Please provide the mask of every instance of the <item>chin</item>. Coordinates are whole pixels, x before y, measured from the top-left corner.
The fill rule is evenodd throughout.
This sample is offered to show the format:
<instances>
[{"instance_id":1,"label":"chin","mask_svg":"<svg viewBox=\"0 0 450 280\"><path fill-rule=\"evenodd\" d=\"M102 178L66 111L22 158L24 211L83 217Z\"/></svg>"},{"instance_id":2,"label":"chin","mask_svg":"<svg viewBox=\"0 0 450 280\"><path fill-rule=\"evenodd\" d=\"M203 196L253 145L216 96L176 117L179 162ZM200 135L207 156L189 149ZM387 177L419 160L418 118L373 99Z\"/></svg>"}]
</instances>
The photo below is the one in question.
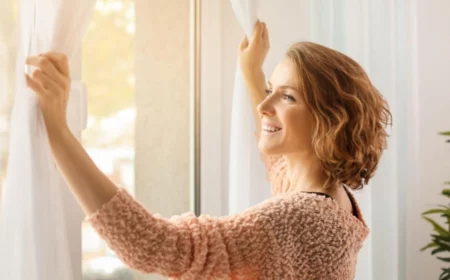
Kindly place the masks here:
<instances>
[{"instance_id":1,"label":"chin","mask_svg":"<svg viewBox=\"0 0 450 280\"><path fill-rule=\"evenodd\" d=\"M262 153L269 156L282 154L282 147L279 146L281 145L266 145L268 144L261 141L260 141L258 146L261 153Z\"/></svg>"}]
</instances>

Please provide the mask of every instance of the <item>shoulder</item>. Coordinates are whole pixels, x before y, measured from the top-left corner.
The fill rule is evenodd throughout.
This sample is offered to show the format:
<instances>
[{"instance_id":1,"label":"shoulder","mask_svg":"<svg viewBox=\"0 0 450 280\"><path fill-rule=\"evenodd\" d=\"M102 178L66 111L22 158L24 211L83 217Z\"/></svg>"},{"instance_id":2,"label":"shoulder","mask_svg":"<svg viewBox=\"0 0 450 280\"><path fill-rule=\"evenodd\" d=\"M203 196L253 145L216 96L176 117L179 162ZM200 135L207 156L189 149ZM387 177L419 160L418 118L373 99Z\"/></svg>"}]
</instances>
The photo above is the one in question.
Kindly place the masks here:
<instances>
[{"instance_id":1,"label":"shoulder","mask_svg":"<svg viewBox=\"0 0 450 280\"><path fill-rule=\"evenodd\" d=\"M306 194L299 192L293 192L291 193L285 193L276 195L268 199L249 209L248 212L253 213L258 213L264 216L275 220L277 224L284 223L286 224L291 223L301 223L305 220L310 220L313 216L323 220L331 217L330 213L332 213L337 210L335 202L331 199L326 197L315 195Z\"/></svg>"},{"instance_id":2,"label":"shoulder","mask_svg":"<svg viewBox=\"0 0 450 280\"><path fill-rule=\"evenodd\" d=\"M302 227L303 228L319 228L326 230L334 231L343 229L348 230L352 229L357 230L365 230L366 226L364 222L356 217L351 213L342 208L338 203L331 198L314 194L307 194L300 192L291 192L293 193L279 194L253 207L251 211L256 211L271 219L277 227L285 225L294 228Z\"/></svg>"}]
</instances>

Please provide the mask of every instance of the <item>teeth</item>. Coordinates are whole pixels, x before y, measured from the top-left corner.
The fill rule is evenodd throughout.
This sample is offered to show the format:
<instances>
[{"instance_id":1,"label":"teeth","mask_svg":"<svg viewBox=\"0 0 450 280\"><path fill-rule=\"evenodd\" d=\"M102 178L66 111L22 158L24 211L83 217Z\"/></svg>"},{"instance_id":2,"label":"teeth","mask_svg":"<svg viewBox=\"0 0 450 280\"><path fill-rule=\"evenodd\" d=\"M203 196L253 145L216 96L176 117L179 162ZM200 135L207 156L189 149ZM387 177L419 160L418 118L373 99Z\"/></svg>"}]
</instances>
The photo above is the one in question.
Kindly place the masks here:
<instances>
[{"instance_id":1,"label":"teeth","mask_svg":"<svg viewBox=\"0 0 450 280\"><path fill-rule=\"evenodd\" d=\"M280 130L280 128L278 128L266 125L263 125L262 128L264 131L275 132Z\"/></svg>"}]
</instances>

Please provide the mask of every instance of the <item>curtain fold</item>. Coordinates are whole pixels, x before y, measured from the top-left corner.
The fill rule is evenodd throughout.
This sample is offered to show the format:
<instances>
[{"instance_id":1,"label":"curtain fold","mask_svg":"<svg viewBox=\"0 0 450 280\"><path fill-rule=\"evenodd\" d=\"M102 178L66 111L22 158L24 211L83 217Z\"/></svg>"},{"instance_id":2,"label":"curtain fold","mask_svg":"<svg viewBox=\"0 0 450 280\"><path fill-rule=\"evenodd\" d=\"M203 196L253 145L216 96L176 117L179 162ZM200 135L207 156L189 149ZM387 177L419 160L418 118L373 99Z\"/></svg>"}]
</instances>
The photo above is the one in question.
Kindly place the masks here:
<instances>
[{"instance_id":1,"label":"curtain fold","mask_svg":"<svg viewBox=\"0 0 450 280\"><path fill-rule=\"evenodd\" d=\"M234 84L232 106L230 140L229 177L229 213L237 213L269 197L270 195L270 188L268 183L265 179L265 170L261 160L255 136L255 123L251 101L238 64L237 65ZM255 23L256 24L259 0L231 0L231 4L236 17L249 40L252 36Z\"/></svg>"},{"instance_id":2,"label":"curtain fold","mask_svg":"<svg viewBox=\"0 0 450 280\"><path fill-rule=\"evenodd\" d=\"M24 75L24 61L27 56L52 51L65 53L70 59L81 46L81 42L89 24L94 6L96 0L20 0L20 48L17 61L15 101L11 117L9 157L6 183L3 200L0 230L0 279L31 280L81 279L81 248L75 248L72 244L80 244L78 240L72 240L74 229L81 230L82 213L64 182L53 161L45 127L35 94L26 87ZM74 81L71 85L68 113L68 120L71 130L79 137L85 125L85 90L81 81Z\"/></svg>"}]
</instances>

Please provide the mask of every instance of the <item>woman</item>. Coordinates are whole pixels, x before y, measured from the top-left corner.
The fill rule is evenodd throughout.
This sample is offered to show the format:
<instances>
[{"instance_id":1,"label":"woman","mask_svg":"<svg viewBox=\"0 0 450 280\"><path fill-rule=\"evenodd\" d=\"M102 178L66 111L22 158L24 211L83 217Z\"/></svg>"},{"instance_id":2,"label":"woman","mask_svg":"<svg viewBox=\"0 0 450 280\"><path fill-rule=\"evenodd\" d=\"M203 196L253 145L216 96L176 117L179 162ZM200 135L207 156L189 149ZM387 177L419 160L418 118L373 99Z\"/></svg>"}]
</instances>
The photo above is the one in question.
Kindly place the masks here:
<instances>
[{"instance_id":1,"label":"woman","mask_svg":"<svg viewBox=\"0 0 450 280\"><path fill-rule=\"evenodd\" d=\"M250 43L245 38L240 47L240 63L251 97L259 129L257 135L272 185L273 197L242 213L227 217L216 218L187 214L166 219L150 214L124 190L118 188L96 167L83 148L69 131L65 118L70 81L67 58L63 54L53 53L27 58L27 63L38 67L31 77L27 77L27 84L38 96L54 158L67 182L93 226L124 262L132 268L147 273L155 272L178 279L354 279L357 254L369 232L355 200L346 188L360 189L373 175L386 143L385 127L391 119L386 103L358 64L343 54L313 43L297 43L290 48L285 59L278 64L266 88L261 68L269 47L268 33L265 24L258 22Z\"/></svg>"}]
</instances>

